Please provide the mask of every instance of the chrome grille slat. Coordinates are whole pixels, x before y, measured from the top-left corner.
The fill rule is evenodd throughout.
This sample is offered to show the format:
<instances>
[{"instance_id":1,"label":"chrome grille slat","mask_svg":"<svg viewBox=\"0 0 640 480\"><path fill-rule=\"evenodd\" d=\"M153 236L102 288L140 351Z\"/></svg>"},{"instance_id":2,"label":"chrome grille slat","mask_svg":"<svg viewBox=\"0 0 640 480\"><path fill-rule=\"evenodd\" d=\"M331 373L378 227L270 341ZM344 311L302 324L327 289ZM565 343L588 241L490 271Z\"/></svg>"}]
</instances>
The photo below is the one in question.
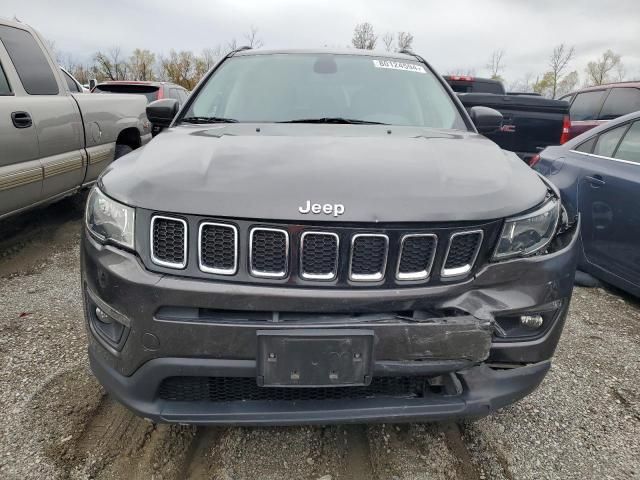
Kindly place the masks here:
<instances>
[{"instance_id":1,"label":"chrome grille slat","mask_svg":"<svg viewBox=\"0 0 640 480\"><path fill-rule=\"evenodd\" d=\"M178 269L186 268L187 260L188 228L185 220L175 217L159 215L152 216L150 227L150 254L152 262L163 267Z\"/></svg>"},{"instance_id":2,"label":"chrome grille slat","mask_svg":"<svg viewBox=\"0 0 640 480\"><path fill-rule=\"evenodd\" d=\"M289 235L287 231L282 229L262 227L255 227L250 230L249 241L249 267L251 275L258 277L271 278L285 278L288 272L289 252Z\"/></svg>"},{"instance_id":3,"label":"chrome grille slat","mask_svg":"<svg viewBox=\"0 0 640 480\"><path fill-rule=\"evenodd\" d=\"M300 276L305 279L310 280L334 280L337 276L338 268L339 246L339 236L331 232L306 231L301 235L300 256Z\"/></svg>"},{"instance_id":4,"label":"chrome grille slat","mask_svg":"<svg viewBox=\"0 0 640 480\"><path fill-rule=\"evenodd\" d=\"M436 234L407 234L402 237L396 275L397 280L411 281L424 280L430 276L434 261L436 256L438 240Z\"/></svg>"},{"instance_id":5,"label":"chrome grille slat","mask_svg":"<svg viewBox=\"0 0 640 480\"><path fill-rule=\"evenodd\" d=\"M353 281L379 281L384 279L388 254L389 239L387 235L383 234L356 234L352 236L351 245L351 252L349 268L349 278Z\"/></svg>"},{"instance_id":6,"label":"chrome grille slat","mask_svg":"<svg viewBox=\"0 0 640 480\"><path fill-rule=\"evenodd\" d=\"M473 230L469 231L457 232L451 235L447 248L441 274L444 277L453 277L465 275L471 271L479 253L482 244L483 234L483 230Z\"/></svg>"},{"instance_id":7,"label":"chrome grille slat","mask_svg":"<svg viewBox=\"0 0 640 480\"><path fill-rule=\"evenodd\" d=\"M198 241L198 254L199 268L204 272L222 275L233 275L237 272L238 258L238 234L237 229L234 225L212 222L204 222L199 226Z\"/></svg>"}]
</instances>

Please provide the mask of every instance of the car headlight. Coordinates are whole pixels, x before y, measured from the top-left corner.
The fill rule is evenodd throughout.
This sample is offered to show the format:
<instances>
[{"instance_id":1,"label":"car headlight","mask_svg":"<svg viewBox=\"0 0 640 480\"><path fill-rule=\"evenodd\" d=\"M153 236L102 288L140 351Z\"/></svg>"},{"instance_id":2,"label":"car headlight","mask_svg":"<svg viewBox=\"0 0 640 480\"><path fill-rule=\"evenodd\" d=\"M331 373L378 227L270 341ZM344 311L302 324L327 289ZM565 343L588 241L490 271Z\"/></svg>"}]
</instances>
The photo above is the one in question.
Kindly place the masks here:
<instances>
[{"instance_id":1,"label":"car headlight","mask_svg":"<svg viewBox=\"0 0 640 480\"><path fill-rule=\"evenodd\" d=\"M85 218L86 225L90 232L103 242L110 241L131 249L134 249L134 234L135 210L112 199L103 194L97 187L94 187L88 196Z\"/></svg>"},{"instance_id":2,"label":"car headlight","mask_svg":"<svg viewBox=\"0 0 640 480\"><path fill-rule=\"evenodd\" d=\"M553 198L547 201L539 208L527 214L507 219L502 230L493 258L495 260L501 260L518 256L527 256L539 251L548 245L555 234L560 212L560 203L557 199Z\"/></svg>"}]
</instances>

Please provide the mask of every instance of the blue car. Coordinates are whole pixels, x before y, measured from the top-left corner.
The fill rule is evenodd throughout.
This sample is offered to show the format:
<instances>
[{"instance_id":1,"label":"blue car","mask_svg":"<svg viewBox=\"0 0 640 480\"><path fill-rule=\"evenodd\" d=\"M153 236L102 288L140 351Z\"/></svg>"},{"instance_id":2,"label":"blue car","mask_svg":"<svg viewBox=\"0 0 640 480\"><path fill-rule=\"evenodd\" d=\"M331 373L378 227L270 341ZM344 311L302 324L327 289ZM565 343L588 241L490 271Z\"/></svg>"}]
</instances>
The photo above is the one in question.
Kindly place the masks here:
<instances>
[{"instance_id":1,"label":"blue car","mask_svg":"<svg viewBox=\"0 0 640 480\"><path fill-rule=\"evenodd\" d=\"M581 236L582 246L579 268L597 278L620 288L636 296L640 296L640 110L588 131L561 146L548 147L529 163L532 167L552 181L560 190L569 215L574 216L579 212L581 216Z\"/></svg>"}]
</instances>

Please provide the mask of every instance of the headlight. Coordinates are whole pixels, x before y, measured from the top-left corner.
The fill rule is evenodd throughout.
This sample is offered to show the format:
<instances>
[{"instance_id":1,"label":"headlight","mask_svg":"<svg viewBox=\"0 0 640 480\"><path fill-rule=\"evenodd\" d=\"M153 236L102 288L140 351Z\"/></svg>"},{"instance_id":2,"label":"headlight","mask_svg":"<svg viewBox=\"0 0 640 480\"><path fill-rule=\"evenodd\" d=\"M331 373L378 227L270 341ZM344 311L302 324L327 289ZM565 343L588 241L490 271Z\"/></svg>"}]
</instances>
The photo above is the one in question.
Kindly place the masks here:
<instances>
[{"instance_id":1,"label":"headlight","mask_svg":"<svg viewBox=\"0 0 640 480\"><path fill-rule=\"evenodd\" d=\"M539 208L532 212L518 217L510 218L506 220L495 251L493 257L495 261L513 257L530 255L546 247L553 238L559 218L560 204L557 199L550 199Z\"/></svg>"},{"instance_id":2,"label":"headlight","mask_svg":"<svg viewBox=\"0 0 640 480\"><path fill-rule=\"evenodd\" d=\"M90 232L102 241L111 241L131 249L134 249L134 234L135 210L132 208L115 201L105 195L96 187L94 187L88 197L85 217L86 225Z\"/></svg>"}]
</instances>

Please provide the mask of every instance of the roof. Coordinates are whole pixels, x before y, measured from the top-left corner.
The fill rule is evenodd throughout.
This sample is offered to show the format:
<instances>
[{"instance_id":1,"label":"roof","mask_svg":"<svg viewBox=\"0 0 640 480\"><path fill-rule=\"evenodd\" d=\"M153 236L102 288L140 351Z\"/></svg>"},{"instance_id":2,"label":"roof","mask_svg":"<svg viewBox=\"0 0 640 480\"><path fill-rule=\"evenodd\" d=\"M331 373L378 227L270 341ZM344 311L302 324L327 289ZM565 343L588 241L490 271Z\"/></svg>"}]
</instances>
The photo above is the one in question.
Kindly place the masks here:
<instances>
[{"instance_id":1,"label":"roof","mask_svg":"<svg viewBox=\"0 0 640 480\"><path fill-rule=\"evenodd\" d=\"M321 54L344 55L350 55L374 57L390 58L414 61L417 60L416 56L402 53L390 52L375 50L367 50L351 48L344 48L340 49L332 48L314 48L310 49L248 49L235 52L233 56L271 55L269 54Z\"/></svg>"},{"instance_id":2,"label":"roof","mask_svg":"<svg viewBox=\"0 0 640 480\"><path fill-rule=\"evenodd\" d=\"M171 82L157 81L145 81L123 80L106 80L108 81L103 81L96 84L96 86L105 85L143 85L156 86L169 85L173 85L180 86Z\"/></svg>"},{"instance_id":3,"label":"roof","mask_svg":"<svg viewBox=\"0 0 640 480\"><path fill-rule=\"evenodd\" d=\"M621 82L613 82L605 84L587 87L573 91L568 95L571 95L582 92L587 91L597 90L605 88L618 87L631 87L640 88L640 81L623 81Z\"/></svg>"}]
</instances>

